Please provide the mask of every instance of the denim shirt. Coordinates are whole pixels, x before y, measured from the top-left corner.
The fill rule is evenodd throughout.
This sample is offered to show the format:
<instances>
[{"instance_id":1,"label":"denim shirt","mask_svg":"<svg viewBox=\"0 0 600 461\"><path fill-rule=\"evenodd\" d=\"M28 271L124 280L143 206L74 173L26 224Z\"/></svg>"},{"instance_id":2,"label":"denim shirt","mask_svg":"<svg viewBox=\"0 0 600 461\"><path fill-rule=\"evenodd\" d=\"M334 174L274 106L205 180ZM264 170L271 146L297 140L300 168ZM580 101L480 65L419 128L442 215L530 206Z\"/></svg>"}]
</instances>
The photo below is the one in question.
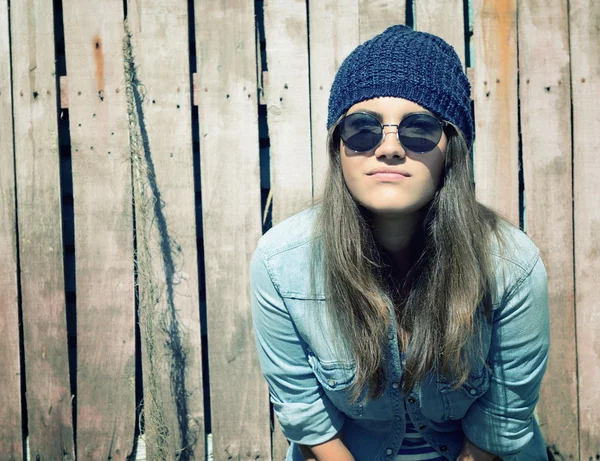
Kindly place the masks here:
<instances>
[{"instance_id":1,"label":"denim shirt","mask_svg":"<svg viewBox=\"0 0 600 461\"><path fill-rule=\"evenodd\" d=\"M400 384L404 368L404 357L399 351L395 321L390 321L388 346L384 352L386 383L383 395L364 404L350 403L349 390L355 375L355 364L350 352L334 345L339 343L339 337L329 321L321 273L316 275L316 287L310 285L311 252L316 238L312 229L317 209L313 208L296 215L275 226L261 238L251 263L252 311L258 354L263 374L268 384L271 402L284 434L291 443L285 461L303 461L297 445L316 445L329 440L343 428L343 441L357 461L391 461L398 452L404 437L407 414L424 439L440 454L450 460L456 459L466 437L477 446L506 460L546 461L545 443L533 414L546 365L549 345L549 330L547 276L537 248L525 234L513 227L506 226L506 247L500 252L495 244L490 251L497 267L497 292L492 308L491 322L481 315L485 357L476 364L464 385L456 389L444 378L433 372L427 375L409 395L404 395ZM394 311L390 304L390 320Z\"/></svg>"}]
</instances>

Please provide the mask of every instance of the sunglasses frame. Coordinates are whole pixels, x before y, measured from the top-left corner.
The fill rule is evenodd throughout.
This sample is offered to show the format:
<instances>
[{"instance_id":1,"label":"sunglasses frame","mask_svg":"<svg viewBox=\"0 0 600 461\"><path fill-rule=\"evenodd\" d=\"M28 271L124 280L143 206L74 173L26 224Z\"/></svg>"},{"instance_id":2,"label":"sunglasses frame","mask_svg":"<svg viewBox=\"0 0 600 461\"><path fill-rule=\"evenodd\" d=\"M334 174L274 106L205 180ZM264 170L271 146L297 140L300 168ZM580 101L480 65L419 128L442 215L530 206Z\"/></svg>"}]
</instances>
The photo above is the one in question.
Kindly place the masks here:
<instances>
[{"instance_id":1,"label":"sunglasses frame","mask_svg":"<svg viewBox=\"0 0 600 461\"><path fill-rule=\"evenodd\" d=\"M435 120L439 123L441 129L440 133L440 137L437 142L436 147L440 140L445 128L452 125L451 123L441 119L431 114L418 112L405 115L402 119L399 124L382 124L378 118L373 113L359 111L347 114L340 120L337 127L340 138L348 148L354 152L361 153L368 152L379 147L384 140L387 134L384 129L387 126L391 126L396 127L396 137L398 142L404 149L417 154L424 154L430 152L435 149L435 147L427 151L415 151L405 146L400 139L400 126L407 118L416 115L429 117ZM355 150L348 146L342 137L342 130L345 120L349 117L356 114L366 115L377 121L381 127L381 138L377 144L367 150Z\"/></svg>"}]
</instances>

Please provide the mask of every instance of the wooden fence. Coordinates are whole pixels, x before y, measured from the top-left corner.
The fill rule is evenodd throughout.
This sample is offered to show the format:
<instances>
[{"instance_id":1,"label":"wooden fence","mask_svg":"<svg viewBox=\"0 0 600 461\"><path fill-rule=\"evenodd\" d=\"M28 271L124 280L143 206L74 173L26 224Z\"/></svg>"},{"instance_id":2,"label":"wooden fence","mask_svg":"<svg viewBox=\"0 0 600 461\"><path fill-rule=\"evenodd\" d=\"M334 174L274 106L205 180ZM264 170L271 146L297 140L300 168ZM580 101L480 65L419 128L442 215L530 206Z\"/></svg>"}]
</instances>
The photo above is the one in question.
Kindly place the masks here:
<instances>
[{"instance_id":1,"label":"wooden fence","mask_svg":"<svg viewBox=\"0 0 600 461\"><path fill-rule=\"evenodd\" d=\"M474 157L478 198L521 225L540 247L549 273L552 326L551 356L537 412L543 432L558 459L600 460L600 310L594 301L600 269L600 160L600 3L589 0L422 0L389 2L380 0L178 0L0 0L0 371L0 460L39 460L125 460L135 452L143 426L149 459L205 459L210 450L215 460L283 459L287 444L270 415L267 390L258 367L249 311L248 264L258 239L270 222L276 223L310 203L321 191L326 166L325 127L328 91L338 65L355 46L392 24L405 23L448 39L464 61L472 81L477 134Z\"/></svg>"}]
</instances>

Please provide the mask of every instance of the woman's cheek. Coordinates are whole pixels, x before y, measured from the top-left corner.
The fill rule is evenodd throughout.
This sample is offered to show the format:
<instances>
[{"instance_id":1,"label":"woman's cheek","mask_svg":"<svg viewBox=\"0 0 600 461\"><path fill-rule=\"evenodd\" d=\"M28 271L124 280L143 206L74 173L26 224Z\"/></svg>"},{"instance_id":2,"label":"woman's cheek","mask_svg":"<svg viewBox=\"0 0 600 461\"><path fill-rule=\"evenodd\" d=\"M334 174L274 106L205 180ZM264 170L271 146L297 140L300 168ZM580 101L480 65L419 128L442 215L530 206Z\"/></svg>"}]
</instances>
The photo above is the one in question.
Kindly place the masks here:
<instances>
[{"instance_id":1,"label":"woman's cheek","mask_svg":"<svg viewBox=\"0 0 600 461\"><path fill-rule=\"evenodd\" d=\"M364 189L365 185L360 183L362 179L363 184L365 180L356 171L357 169L353 167L352 162L346 159L347 160L342 162L342 173L345 184L348 189L353 197L356 198L361 195L361 189Z\"/></svg>"}]
</instances>

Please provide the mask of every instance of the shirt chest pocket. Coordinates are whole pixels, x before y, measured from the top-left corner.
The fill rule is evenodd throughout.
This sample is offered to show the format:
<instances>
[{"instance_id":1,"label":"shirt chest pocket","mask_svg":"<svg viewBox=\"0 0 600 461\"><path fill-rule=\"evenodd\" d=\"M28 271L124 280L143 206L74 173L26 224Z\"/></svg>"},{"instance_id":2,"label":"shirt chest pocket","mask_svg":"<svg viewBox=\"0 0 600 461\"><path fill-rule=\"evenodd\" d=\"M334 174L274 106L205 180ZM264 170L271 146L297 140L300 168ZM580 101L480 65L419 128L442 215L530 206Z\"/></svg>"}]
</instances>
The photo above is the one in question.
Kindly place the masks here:
<instances>
[{"instance_id":1,"label":"shirt chest pocket","mask_svg":"<svg viewBox=\"0 0 600 461\"><path fill-rule=\"evenodd\" d=\"M335 362L320 361L310 350L308 353L308 361L318 382L333 405L348 416L352 418L360 418L362 415L362 406L358 401L355 403L350 403L351 397L351 386L354 380L355 374L355 363Z\"/></svg>"},{"instance_id":2,"label":"shirt chest pocket","mask_svg":"<svg viewBox=\"0 0 600 461\"><path fill-rule=\"evenodd\" d=\"M421 412L425 416L433 421L440 422L451 420L459 420L463 418L474 401L481 397L488 390L491 378L489 368L483 367L482 369L471 373L465 383L457 388L444 377L440 377L422 388L421 403Z\"/></svg>"}]
</instances>

